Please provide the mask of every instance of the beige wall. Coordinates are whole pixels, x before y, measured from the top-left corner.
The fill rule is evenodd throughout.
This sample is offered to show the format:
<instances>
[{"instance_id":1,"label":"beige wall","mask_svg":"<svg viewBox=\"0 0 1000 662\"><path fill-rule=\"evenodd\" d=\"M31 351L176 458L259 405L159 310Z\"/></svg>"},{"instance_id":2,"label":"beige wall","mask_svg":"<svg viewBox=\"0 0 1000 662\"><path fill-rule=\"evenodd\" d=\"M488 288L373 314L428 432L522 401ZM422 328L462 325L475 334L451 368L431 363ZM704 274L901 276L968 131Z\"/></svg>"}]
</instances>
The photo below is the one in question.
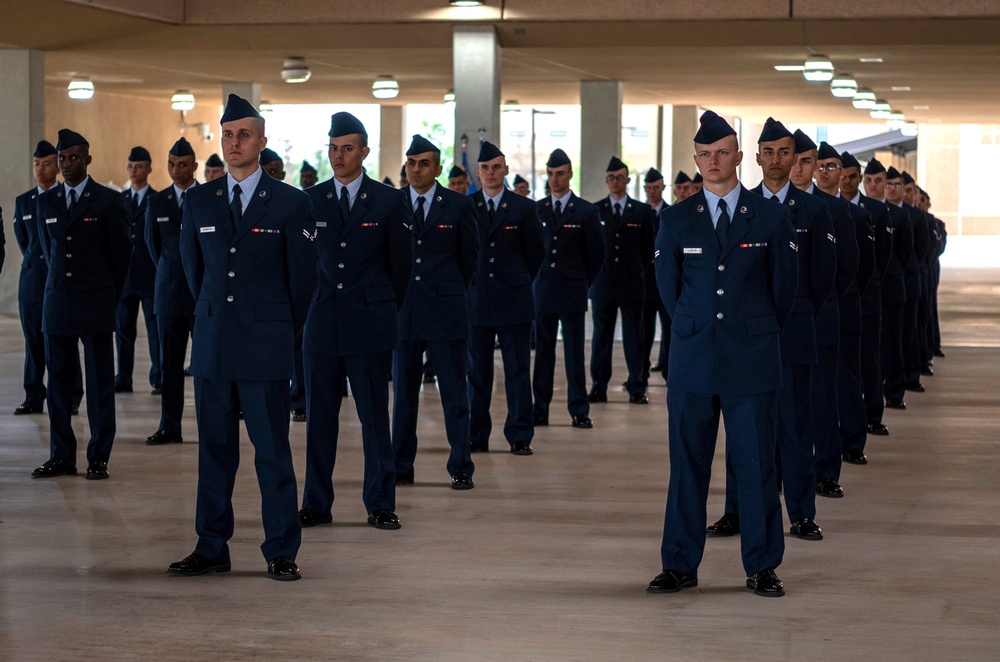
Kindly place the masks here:
<instances>
[{"instance_id":1,"label":"beige wall","mask_svg":"<svg viewBox=\"0 0 1000 662\"><path fill-rule=\"evenodd\" d=\"M82 134L90 142L93 161L88 172L98 183L107 184L112 183L120 189L127 184L126 164L128 155L133 146L142 145L150 151L153 161L153 171L150 177L151 187L161 189L171 184L166 169L167 154L174 142L183 134L191 143L198 158L200 172L205 160L214 152L219 152L218 138L221 96L210 99L199 100L194 110L187 113L186 122L190 125L202 122L207 122L214 138L206 143L195 128L189 128L182 133L180 126L180 113L171 109L169 99L163 100L120 95L102 89L93 99L84 102L69 100L63 87L46 87L46 138L55 145L58 129L69 128ZM30 168L30 159L25 158L25 167Z\"/></svg>"}]
</instances>

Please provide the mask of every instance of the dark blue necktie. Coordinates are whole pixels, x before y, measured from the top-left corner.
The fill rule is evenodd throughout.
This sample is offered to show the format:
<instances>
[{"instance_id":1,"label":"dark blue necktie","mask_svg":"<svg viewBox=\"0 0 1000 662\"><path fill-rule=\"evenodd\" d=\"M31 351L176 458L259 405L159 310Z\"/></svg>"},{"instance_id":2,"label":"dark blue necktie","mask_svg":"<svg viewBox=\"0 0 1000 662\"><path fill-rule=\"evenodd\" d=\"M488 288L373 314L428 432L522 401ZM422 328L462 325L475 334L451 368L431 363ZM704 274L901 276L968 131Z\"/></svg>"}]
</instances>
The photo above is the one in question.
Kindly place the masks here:
<instances>
[{"instance_id":1,"label":"dark blue necktie","mask_svg":"<svg viewBox=\"0 0 1000 662\"><path fill-rule=\"evenodd\" d=\"M339 200L339 204L343 220L347 222L350 212L350 195L346 186L341 186L341 194Z\"/></svg>"},{"instance_id":2,"label":"dark blue necktie","mask_svg":"<svg viewBox=\"0 0 1000 662\"><path fill-rule=\"evenodd\" d=\"M730 218L725 200L720 199L718 204L719 212L720 212L716 227L717 235L721 245L725 244L726 237L730 224Z\"/></svg>"},{"instance_id":3,"label":"dark blue necktie","mask_svg":"<svg viewBox=\"0 0 1000 662\"><path fill-rule=\"evenodd\" d=\"M69 194L70 202L68 210L71 219L74 215L76 210L77 202L77 194L75 189L70 189Z\"/></svg>"},{"instance_id":4,"label":"dark blue necktie","mask_svg":"<svg viewBox=\"0 0 1000 662\"><path fill-rule=\"evenodd\" d=\"M242 206L240 198L242 192L238 183L233 188L233 199L230 205L230 209L234 230L239 224L242 218Z\"/></svg>"},{"instance_id":5,"label":"dark blue necktie","mask_svg":"<svg viewBox=\"0 0 1000 662\"><path fill-rule=\"evenodd\" d=\"M425 213L424 209L425 199L422 195L417 198L417 209L415 213L415 227L418 231L422 231L425 219Z\"/></svg>"}]
</instances>

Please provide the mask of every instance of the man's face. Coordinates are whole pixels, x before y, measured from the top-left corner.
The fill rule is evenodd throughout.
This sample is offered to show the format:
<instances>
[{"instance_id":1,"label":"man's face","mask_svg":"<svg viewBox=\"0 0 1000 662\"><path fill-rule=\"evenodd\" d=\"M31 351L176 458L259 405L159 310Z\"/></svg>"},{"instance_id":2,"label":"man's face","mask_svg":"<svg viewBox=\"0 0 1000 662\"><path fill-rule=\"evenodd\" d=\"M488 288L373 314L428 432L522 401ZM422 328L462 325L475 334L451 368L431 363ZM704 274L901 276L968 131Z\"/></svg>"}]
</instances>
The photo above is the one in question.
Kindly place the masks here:
<instances>
[{"instance_id":1,"label":"man's face","mask_svg":"<svg viewBox=\"0 0 1000 662\"><path fill-rule=\"evenodd\" d=\"M803 190L808 189L812 184L817 162L817 150L811 150L796 155L790 174L790 178L794 186Z\"/></svg>"},{"instance_id":2,"label":"man's face","mask_svg":"<svg viewBox=\"0 0 1000 662\"><path fill-rule=\"evenodd\" d=\"M478 167L478 171L482 186L485 189L496 191L504 187L504 179L509 171L504 156L499 156L491 160L484 162L479 162Z\"/></svg>"},{"instance_id":3,"label":"man's face","mask_svg":"<svg viewBox=\"0 0 1000 662\"><path fill-rule=\"evenodd\" d=\"M903 201L905 185L902 178L895 178L887 181L886 180L885 191L886 200L892 204L897 205Z\"/></svg>"},{"instance_id":4,"label":"man's face","mask_svg":"<svg viewBox=\"0 0 1000 662\"><path fill-rule=\"evenodd\" d=\"M818 187L825 192L832 194L836 194L841 182L842 172L841 160L836 158L822 159L818 161L814 176Z\"/></svg>"},{"instance_id":5,"label":"man's face","mask_svg":"<svg viewBox=\"0 0 1000 662\"><path fill-rule=\"evenodd\" d=\"M180 156L168 155L168 174L175 185L182 189L188 188L193 182L197 167L197 163L194 155L184 156Z\"/></svg>"},{"instance_id":6,"label":"man's face","mask_svg":"<svg viewBox=\"0 0 1000 662\"><path fill-rule=\"evenodd\" d=\"M887 185L885 172L871 175L865 174L863 179L865 192L867 196L880 201L886 199L886 191Z\"/></svg>"},{"instance_id":7,"label":"man's face","mask_svg":"<svg viewBox=\"0 0 1000 662\"><path fill-rule=\"evenodd\" d=\"M693 186L692 182L684 182L682 183L673 185L673 193L677 202L679 202L691 196L694 192Z\"/></svg>"},{"instance_id":8,"label":"man's face","mask_svg":"<svg viewBox=\"0 0 1000 662\"><path fill-rule=\"evenodd\" d=\"M439 162L440 156L439 152L429 151L427 152L408 156L405 164L408 182L418 194L422 194L431 188L436 183L436 177L442 173L442 167Z\"/></svg>"},{"instance_id":9,"label":"man's face","mask_svg":"<svg viewBox=\"0 0 1000 662\"><path fill-rule=\"evenodd\" d=\"M204 170L204 178L206 182L209 182L224 176L225 174L225 167L212 167L206 166Z\"/></svg>"},{"instance_id":10,"label":"man's face","mask_svg":"<svg viewBox=\"0 0 1000 662\"><path fill-rule=\"evenodd\" d=\"M530 188L528 184L524 182L520 182L515 184L513 188L514 192L522 196L527 197L530 192Z\"/></svg>"},{"instance_id":11,"label":"man's face","mask_svg":"<svg viewBox=\"0 0 1000 662\"><path fill-rule=\"evenodd\" d=\"M127 161L127 171L131 185L134 189L138 190L144 187L147 183L148 177L151 171L151 163L147 161Z\"/></svg>"},{"instance_id":12,"label":"man's face","mask_svg":"<svg viewBox=\"0 0 1000 662\"><path fill-rule=\"evenodd\" d=\"M701 191L703 187L703 182L696 182L692 181L690 184L691 186L691 196ZM742 160L742 153L741 158Z\"/></svg>"},{"instance_id":13,"label":"man's face","mask_svg":"<svg viewBox=\"0 0 1000 662\"><path fill-rule=\"evenodd\" d=\"M48 189L54 184L59 170L57 164L57 155L51 155L44 157L35 157L33 160L33 172L36 183L43 188Z\"/></svg>"},{"instance_id":14,"label":"man's face","mask_svg":"<svg viewBox=\"0 0 1000 662\"><path fill-rule=\"evenodd\" d=\"M300 188L305 189L314 186L317 182L317 172L313 170L300 171Z\"/></svg>"},{"instance_id":15,"label":"man's face","mask_svg":"<svg viewBox=\"0 0 1000 662\"><path fill-rule=\"evenodd\" d=\"M267 139L263 134L263 122L255 118L244 118L222 124L220 142L223 157L230 169L248 169L259 161L260 152L266 147Z\"/></svg>"},{"instance_id":16,"label":"man's face","mask_svg":"<svg viewBox=\"0 0 1000 662\"><path fill-rule=\"evenodd\" d=\"M926 194L920 193L918 197L916 206L923 211L928 211L930 206L929 199Z\"/></svg>"},{"instance_id":17,"label":"man's face","mask_svg":"<svg viewBox=\"0 0 1000 662\"><path fill-rule=\"evenodd\" d=\"M554 168L547 168L546 170L549 190L551 194L557 198L562 198L569 190L573 173L571 165L564 165Z\"/></svg>"},{"instance_id":18,"label":"man's face","mask_svg":"<svg viewBox=\"0 0 1000 662\"><path fill-rule=\"evenodd\" d=\"M84 180L87 174L87 169L92 159L89 153L89 146L85 145L78 145L73 147L67 148L59 151L57 156L59 169L65 182L71 186L75 186Z\"/></svg>"},{"instance_id":19,"label":"man's face","mask_svg":"<svg viewBox=\"0 0 1000 662\"><path fill-rule=\"evenodd\" d=\"M366 138L360 134L350 134L330 139L328 154L330 163L336 178L345 183L349 183L362 174L362 163L369 153Z\"/></svg>"},{"instance_id":20,"label":"man's face","mask_svg":"<svg viewBox=\"0 0 1000 662\"><path fill-rule=\"evenodd\" d=\"M850 167L841 169L839 186L842 196L847 199L853 199L858 193L861 181L860 169L857 167ZM870 190L866 185L866 190Z\"/></svg>"},{"instance_id":21,"label":"man's face","mask_svg":"<svg viewBox=\"0 0 1000 662\"><path fill-rule=\"evenodd\" d=\"M461 176L449 178L448 183L448 188L453 191L457 192L464 195L467 194L470 184L469 178L466 174L462 174Z\"/></svg>"},{"instance_id":22,"label":"man's face","mask_svg":"<svg viewBox=\"0 0 1000 662\"><path fill-rule=\"evenodd\" d=\"M283 181L285 177L284 165L283 161L279 159L268 163L268 164L261 166L263 169L270 177L279 181Z\"/></svg>"},{"instance_id":23,"label":"man's face","mask_svg":"<svg viewBox=\"0 0 1000 662\"><path fill-rule=\"evenodd\" d=\"M662 195L665 187L663 180L658 180L653 182L644 182L644 190L648 204L654 206L662 201Z\"/></svg>"},{"instance_id":24,"label":"man's face","mask_svg":"<svg viewBox=\"0 0 1000 662\"><path fill-rule=\"evenodd\" d=\"M742 160L743 154L738 148L738 142L736 136L730 135L708 145L695 143L695 151L694 160L704 180L710 183L726 183L736 178L736 171Z\"/></svg>"},{"instance_id":25,"label":"man's face","mask_svg":"<svg viewBox=\"0 0 1000 662\"><path fill-rule=\"evenodd\" d=\"M914 201L915 187L915 183L909 183L904 185L904 192L903 199L905 204L912 205Z\"/></svg>"},{"instance_id":26,"label":"man's face","mask_svg":"<svg viewBox=\"0 0 1000 662\"><path fill-rule=\"evenodd\" d=\"M774 141L762 142L758 144L758 151L756 157L757 164L761 167L764 178L774 183L783 185L788 178L795 160L794 147L794 140L791 136Z\"/></svg>"},{"instance_id":27,"label":"man's face","mask_svg":"<svg viewBox=\"0 0 1000 662\"><path fill-rule=\"evenodd\" d=\"M630 178L626 167L621 169L607 172L606 181L610 194L616 198L620 198L625 195L628 183Z\"/></svg>"}]
</instances>

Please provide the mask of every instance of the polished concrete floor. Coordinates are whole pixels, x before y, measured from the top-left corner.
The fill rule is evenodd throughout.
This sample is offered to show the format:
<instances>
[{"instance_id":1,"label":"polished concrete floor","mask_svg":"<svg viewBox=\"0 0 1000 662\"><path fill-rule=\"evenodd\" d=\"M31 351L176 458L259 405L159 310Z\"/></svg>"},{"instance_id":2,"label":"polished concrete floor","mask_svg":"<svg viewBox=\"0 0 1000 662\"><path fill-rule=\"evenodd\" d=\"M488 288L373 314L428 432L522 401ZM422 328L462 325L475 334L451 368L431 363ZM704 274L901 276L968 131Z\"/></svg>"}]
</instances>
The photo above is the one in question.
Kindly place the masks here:
<instances>
[{"instance_id":1,"label":"polished concrete floor","mask_svg":"<svg viewBox=\"0 0 1000 662\"><path fill-rule=\"evenodd\" d=\"M551 660L1000 660L1000 421L1000 297L1000 270L947 270L941 294L946 358L937 360L926 394L908 394L908 411L886 413L892 436L870 439L868 467L844 467L845 499L820 499L818 519L827 535L821 543L788 539L780 575L789 594L782 600L762 600L745 589L737 539L709 541L697 588L673 595L646 595L644 586L657 573L667 477L665 388L657 383L647 407L628 405L625 393L612 393L610 404L593 406L594 430L573 430L564 411L565 389L557 391L551 427L538 429L532 458L500 452L476 456L475 490L450 491L437 389L424 388L416 484L396 492L403 529L389 533L367 527L360 495L362 468L359 427L351 400L343 409L334 525L305 530L298 560L305 579L290 584L269 581L258 546L262 539L259 498L247 440L236 489L236 534L232 543L233 573L195 578L167 577L166 565L192 551L198 438L189 406L183 445L147 448L142 440L157 427L159 400L141 389L118 400L118 435L107 481L89 482L79 476L33 481L29 470L49 457L47 417L9 415L20 400L21 334L16 319L0 318L0 660ZM708 515L721 515L724 478L719 444ZM304 470L304 424L291 424L296 468ZM501 420L504 404L499 382L493 417ZM86 438L86 418L77 418L77 435ZM617 356L615 379L624 378L623 360Z\"/></svg>"}]
</instances>

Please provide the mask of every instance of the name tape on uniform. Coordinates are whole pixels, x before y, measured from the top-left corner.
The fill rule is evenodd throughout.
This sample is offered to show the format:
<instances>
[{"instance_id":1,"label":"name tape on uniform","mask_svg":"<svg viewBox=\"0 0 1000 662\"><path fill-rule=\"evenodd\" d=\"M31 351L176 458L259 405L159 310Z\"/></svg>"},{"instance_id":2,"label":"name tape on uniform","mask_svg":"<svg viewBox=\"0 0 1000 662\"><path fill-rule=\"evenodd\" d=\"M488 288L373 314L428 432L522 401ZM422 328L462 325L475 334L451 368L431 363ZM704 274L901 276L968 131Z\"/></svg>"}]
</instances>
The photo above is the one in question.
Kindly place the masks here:
<instances>
[{"instance_id":1,"label":"name tape on uniform","mask_svg":"<svg viewBox=\"0 0 1000 662\"><path fill-rule=\"evenodd\" d=\"M206 226L200 228L200 232L203 233L212 233L216 231L216 230L215 226Z\"/></svg>"},{"instance_id":2,"label":"name tape on uniform","mask_svg":"<svg viewBox=\"0 0 1000 662\"><path fill-rule=\"evenodd\" d=\"M683 254L702 254L703 250L701 247L683 247Z\"/></svg>"}]
</instances>

